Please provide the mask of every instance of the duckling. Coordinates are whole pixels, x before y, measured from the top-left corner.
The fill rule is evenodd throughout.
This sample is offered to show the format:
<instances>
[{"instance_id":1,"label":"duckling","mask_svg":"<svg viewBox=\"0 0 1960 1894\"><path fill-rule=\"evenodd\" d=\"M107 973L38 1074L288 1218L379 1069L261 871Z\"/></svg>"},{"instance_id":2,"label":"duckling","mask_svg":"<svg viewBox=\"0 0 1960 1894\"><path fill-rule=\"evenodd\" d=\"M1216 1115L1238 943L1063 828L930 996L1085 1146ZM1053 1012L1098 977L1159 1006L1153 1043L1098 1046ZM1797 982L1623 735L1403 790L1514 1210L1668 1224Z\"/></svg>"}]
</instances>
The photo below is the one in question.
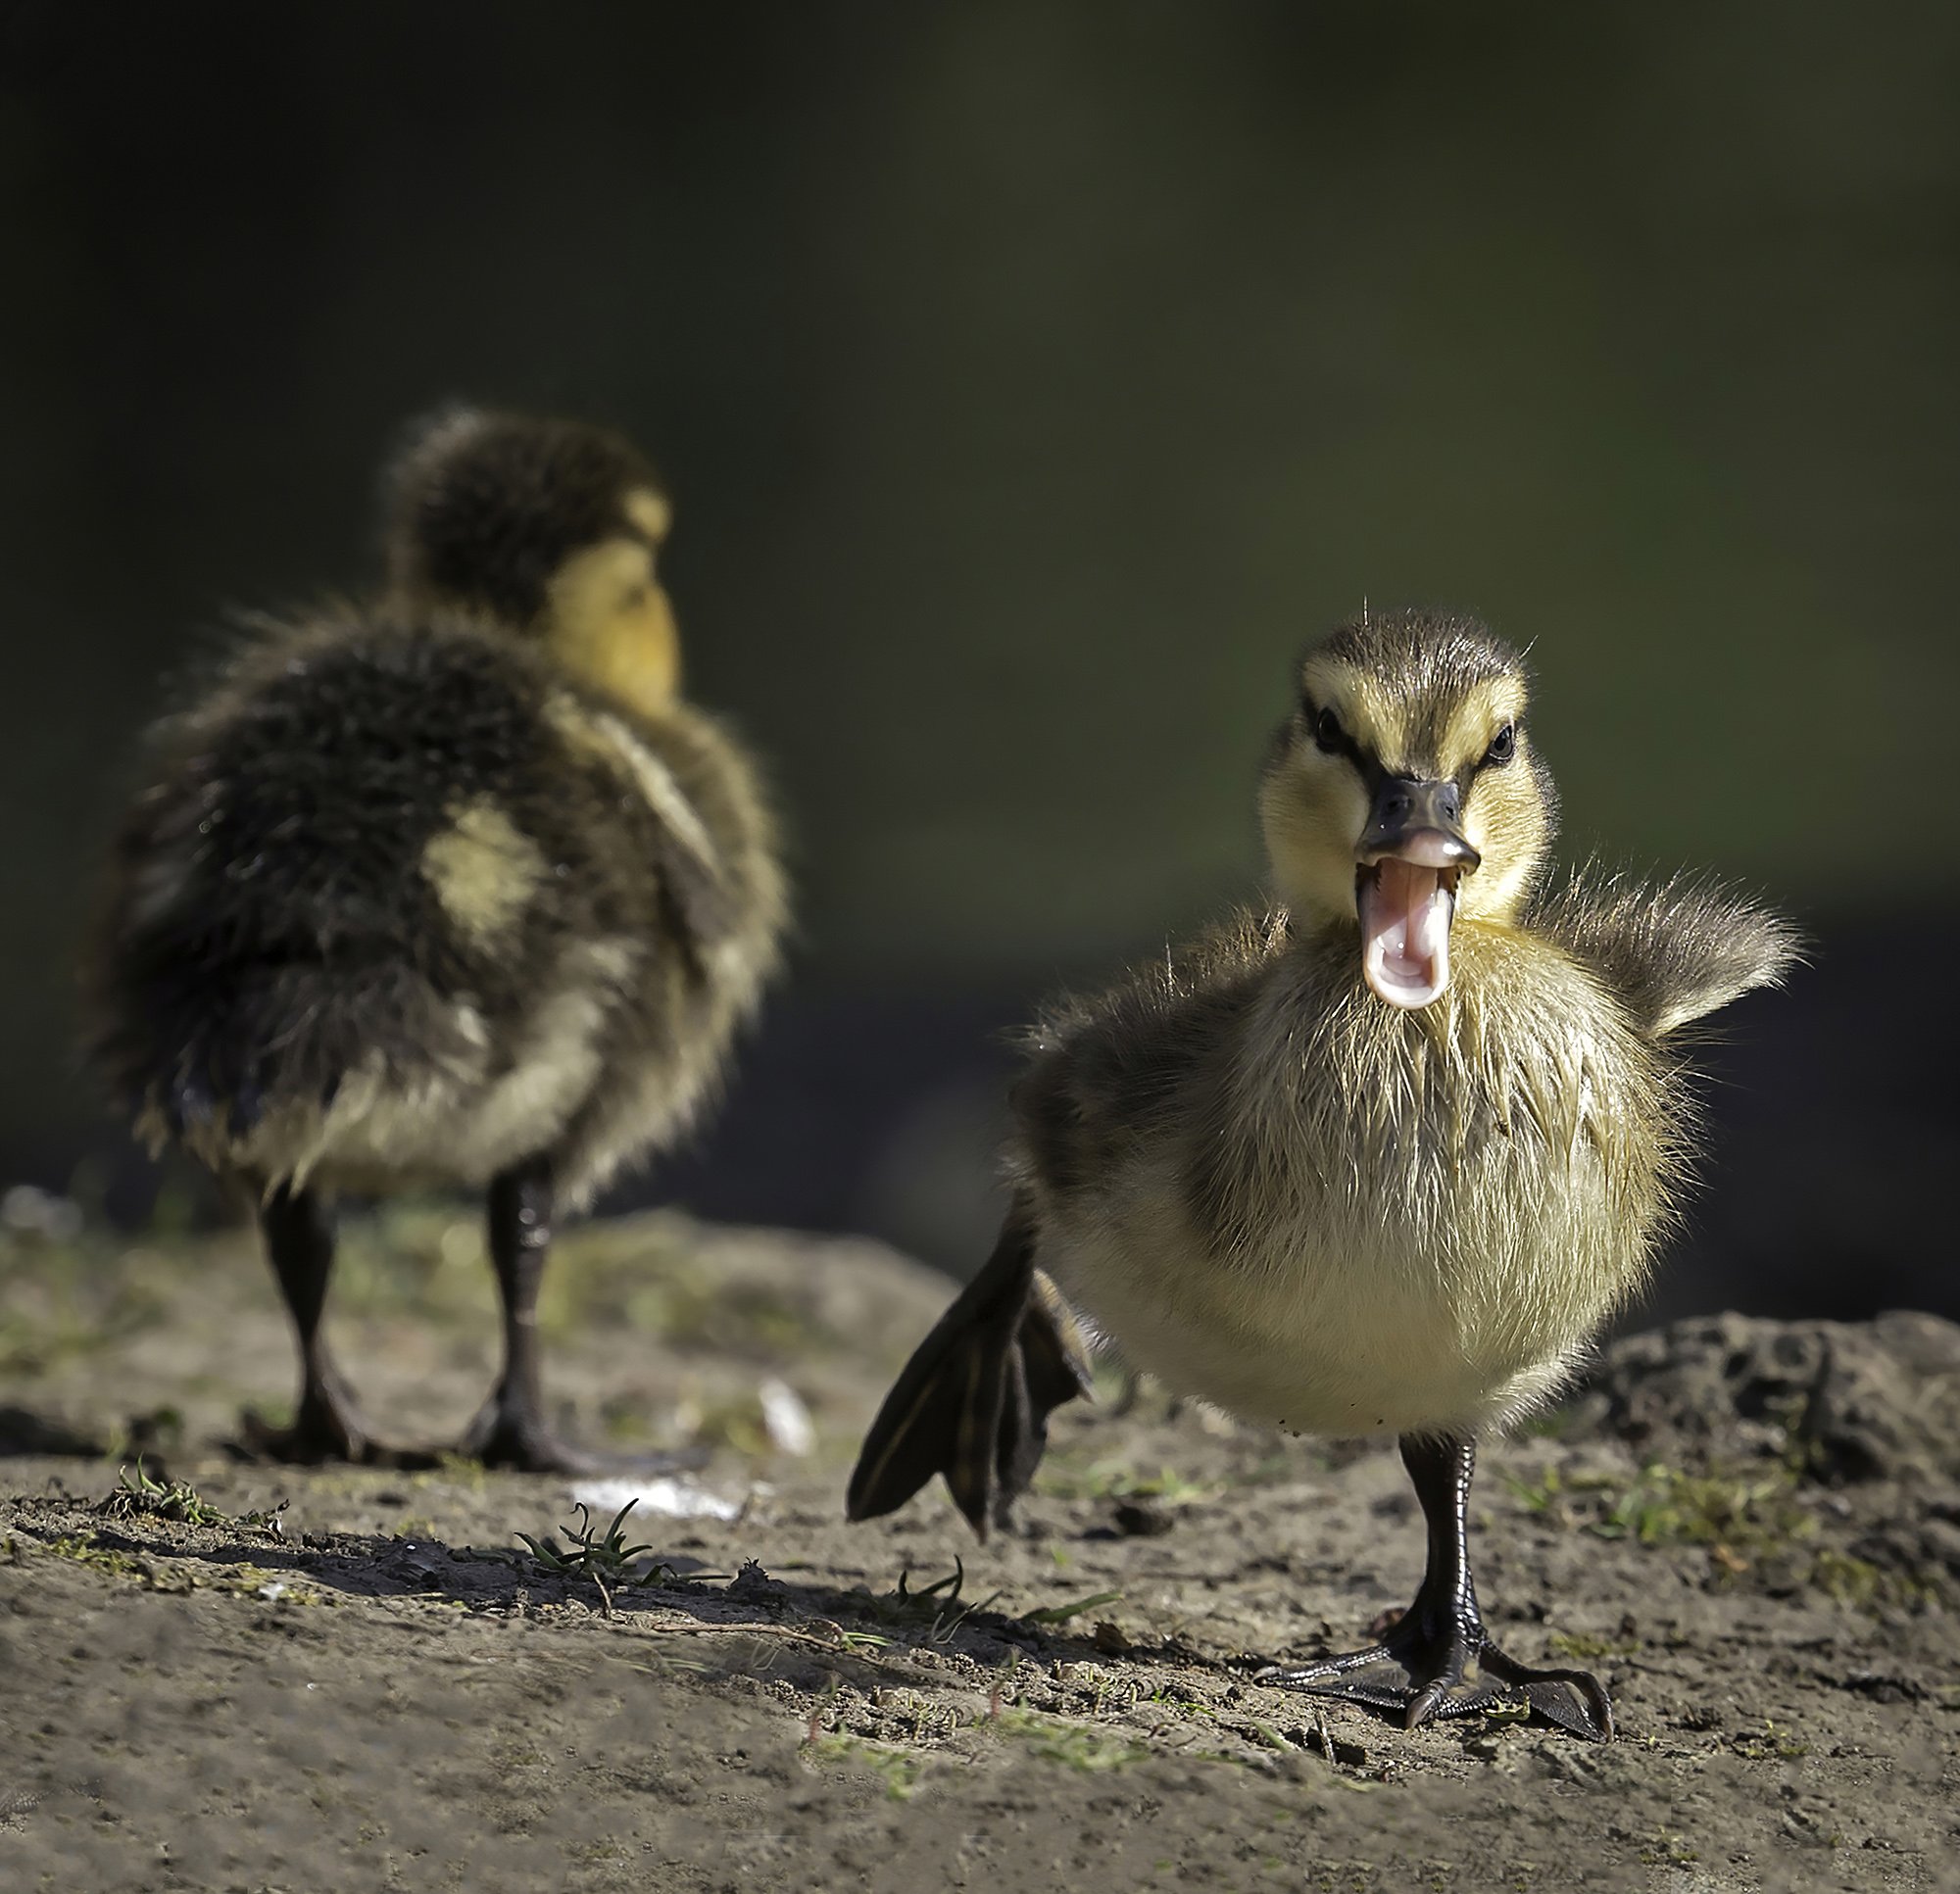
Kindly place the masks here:
<instances>
[{"instance_id":1,"label":"duckling","mask_svg":"<svg viewBox=\"0 0 1960 1894\"><path fill-rule=\"evenodd\" d=\"M486 1192L488 1245L503 1308L503 1372L460 1449L493 1466L575 1473L616 1463L559 1439L543 1418L535 1310L556 1215L582 1207L625 1166L675 1141L703 1110L776 961L787 902L771 815L746 753L712 719L682 702L676 623L655 565L671 514L664 489L632 445L596 427L461 410L417 429L387 482L385 590L371 605L334 606L264 625L197 703L156 727L149 776L119 836L89 978L93 1048L154 1153L172 1142L255 1196L270 1263L297 1331L302 1384L293 1426L257 1432L263 1450L291 1460L403 1460L374 1441L319 1329L334 1254L333 1196L456 1185Z\"/></svg>"},{"instance_id":2,"label":"duckling","mask_svg":"<svg viewBox=\"0 0 1960 1894\"><path fill-rule=\"evenodd\" d=\"M1788 925L1760 906L1698 881L1645 888L1585 874L1542 894L1557 802L1551 777L1527 729L1528 676L1520 656L1473 619L1414 612L1364 615L1308 653L1263 772L1258 808L1278 907L1241 913L1093 998L1060 1000L1032 1029L1007 1156L1013 1203L995 1253L915 1353L872 1425L848 1491L852 1519L891 1512L938 1472L981 1535L1028 1485L1054 1407L1088 1390L1073 1302L1136 1368L1247 1420L1323 1435L1395 1434L1428 1525L1427 1570L1412 1605L1378 1644L1265 1674L1268 1679L1399 1713L1409 1728L1510 1698L1581 1736L1610 1737L1612 1707L1594 1676L1517 1661L1485 1628L1472 1579L1466 1514L1478 1437L1538 1408L1565 1384L1604 1320L1641 1286L1685 1182L1694 1124L1679 1036L1696 1019L1786 973L1798 945Z\"/></svg>"}]
</instances>

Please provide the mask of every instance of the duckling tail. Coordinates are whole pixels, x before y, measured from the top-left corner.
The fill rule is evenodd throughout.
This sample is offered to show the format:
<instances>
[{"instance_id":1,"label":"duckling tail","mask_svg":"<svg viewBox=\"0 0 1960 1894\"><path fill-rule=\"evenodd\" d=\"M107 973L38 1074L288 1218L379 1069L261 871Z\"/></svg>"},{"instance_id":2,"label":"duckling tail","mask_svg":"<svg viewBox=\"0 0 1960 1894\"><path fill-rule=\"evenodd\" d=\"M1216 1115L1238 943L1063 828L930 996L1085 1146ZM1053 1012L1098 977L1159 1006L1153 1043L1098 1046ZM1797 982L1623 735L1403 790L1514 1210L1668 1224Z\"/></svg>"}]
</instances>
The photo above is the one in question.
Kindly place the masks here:
<instances>
[{"instance_id":1,"label":"duckling tail","mask_svg":"<svg viewBox=\"0 0 1960 1894\"><path fill-rule=\"evenodd\" d=\"M1048 1417L1059 1404L1090 1392L1090 1373L1073 1317L1048 1278L1034 1266L1032 1219L1019 1206L1009 1215L994 1253L921 1343L885 1399L861 1449L847 1494L847 1517L856 1522L895 1511L940 1472L957 1507L983 1540L991 1525L1007 1525L1014 1500L1027 1489L1046 1445Z\"/></svg>"},{"instance_id":2,"label":"duckling tail","mask_svg":"<svg viewBox=\"0 0 1960 1894\"><path fill-rule=\"evenodd\" d=\"M136 1110L139 1133L155 1147L174 1141L218 1170L242 1170L274 1182L302 1175L328 1114L349 1076L368 1072L369 1091L380 1092L385 1078L407 1097L425 1097L445 1076L466 1073L483 1057L458 1014L411 965L367 966L352 972L302 961L268 963L232 956L210 956L191 972L151 968L133 954L95 1023L93 1054Z\"/></svg>"}]
</instances>

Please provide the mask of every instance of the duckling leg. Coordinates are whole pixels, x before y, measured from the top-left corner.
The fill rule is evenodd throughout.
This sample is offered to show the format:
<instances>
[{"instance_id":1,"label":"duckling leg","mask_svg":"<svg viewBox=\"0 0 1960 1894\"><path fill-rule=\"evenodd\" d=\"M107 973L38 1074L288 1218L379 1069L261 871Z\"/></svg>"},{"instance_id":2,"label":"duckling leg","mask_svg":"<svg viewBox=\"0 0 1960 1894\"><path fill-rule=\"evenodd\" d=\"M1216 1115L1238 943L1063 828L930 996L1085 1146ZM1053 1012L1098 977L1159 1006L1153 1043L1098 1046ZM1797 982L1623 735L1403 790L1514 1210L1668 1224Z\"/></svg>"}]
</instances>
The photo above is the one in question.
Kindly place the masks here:
<instances>
[{"instance_id":1,"label":"duckling leg","mask_svg":"<svg viewBox=\"0 0 1960 1894\"><path fill-rule=\"evenodd\" d=\"M1433 1720L1474 1713L1502 1700L1522 1700L1544 1719L1575 1734L1604 1742L1614 1731L1610 1702L1596 1678L1581 1671L1530 1669L1497 1646L1483 1624L1470 1570L1467 1542L1467 1506L1476 1451L1470 1439L1405 1436L1399 1445L1428 1524L1428 1555L1425 1576L1413 1603L1379 1644L1304 1666L1263 1670L1257 1678L1400 1713L1411 1730Z\"/></svg>"},{"instance_id":2,"label":"duckling leg","mask_svg":"<svg viewBox=\"0 0 1960 1894\"><path fill-rule=\"evenodd\" d=\"M302 1367L302 1385L293 1425L274 1430L251 1414L245 1418L244 1434L252 1450L274 1459L306 1463L333 1460L364 1462L386 1458L385 1451L376 1447L328 1351L320 1324L334 1254L334 1232L330 1213L313 1191L279 1187L261 1205L260 1220L270 1259L296 1328Z\"/></svg>"},{"instance_id":3,"label":"duckling leg","mask_svg":"<svg viewBox=\"0 0 1960 1894\"><path fill-rule=\"evenodd\" d=\"M544 1419L535 1307L553 1235L554 1188L549 1160L540 1158L516 1166L493 1179L488 1195L488 1243L503 1309L504 1364L497 1386L466 1432L457 1451L490 1466L571 1475L653 1473L698 1463L699 1456L604 1454L577 1448L554 1435Z\"/></svg>"},{"instance_id":4,"label":"duckling leg","mask_svg":"<svg viewBox=\"0 0 1960 1894\"><path fill-rule=\"evenodd\" d=\"M937 1473L943 1474L956 1505L983 1540L991 1525L1007 1525L1013 1502L1028 1486L1046 1446L1048 1415L1057 1406L1090 1391L1090 1375L1073 1317L1048 1278L1034 1266L1033 1236L1024 1211L1009 1214L994 1253L914 1352L872 1423L850 1481L846 1516L856 1522L889 1513L905 1503Z\"/></svg>"}]
</instances>

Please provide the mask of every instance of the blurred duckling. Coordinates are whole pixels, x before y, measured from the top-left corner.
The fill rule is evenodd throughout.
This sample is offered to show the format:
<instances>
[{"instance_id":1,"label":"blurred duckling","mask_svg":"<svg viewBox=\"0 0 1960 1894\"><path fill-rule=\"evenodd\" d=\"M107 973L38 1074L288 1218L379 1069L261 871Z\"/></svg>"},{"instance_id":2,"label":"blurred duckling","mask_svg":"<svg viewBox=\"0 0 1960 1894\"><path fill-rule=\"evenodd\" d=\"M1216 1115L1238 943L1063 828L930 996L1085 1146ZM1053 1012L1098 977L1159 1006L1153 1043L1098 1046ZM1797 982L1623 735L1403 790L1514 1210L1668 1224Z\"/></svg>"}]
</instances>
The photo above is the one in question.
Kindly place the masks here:
<instances>
[{"instance_id":1,"label":"blurred duckling","mask_svg":"<svg viewBox=\"0 0 1960 1894\"><path fill-rule=\"evenodd\" d=\"M786 902L771 820L745 753L711 719L681 702L677 629L656 567L670 510L655 473L624 439L585 426L460 410L419 430L389 481L386 594L371 607L335 607L266 627L196 704L157 727L150 776L122 829L90 979L95 1049L154 1151L172 1141L256 1196L270 1258L298 1332L303 1383L292 1428L259 1433L265 1450L293 1460L403 1458L375 1444L329 1354L319 1325L334 1253L331 1197L441 1185L483 1189L504 1330L503 1374L460 1448L491 1465L572 1473L617 1464L557 1439L542 1416L535 1308L556 1214L582 1206L625 1166L675 1141L714 1092L731 1041L775 966Z\"/></svg>"},{"instance_id":2,"label":"blurred duckling","mask_svg":"<svg viewBox=\"0 0 1960 1894\"><path fill-rule=\"evenodd\" d=\"M1581 877L1541 897L1556 796L1527 729L1528 680L1519 656L1470 619L1409 613L1363 617L1307 654L1262 778L1261 824L1281 911L1242 914L1094 999L1061 1001L1039 1021L1013 1100L1012 1208L994 1255L914 1355L871 1428L848 1492L853 1519L890 1512L939 1471L981 1534L1030 1481L1051 1411L1088 1385L1063 1293L1140 1369L1234 1414L1299 1433L1396 1435L1429 1526L1427 1571L1412 1605L1378 1645L1269 1675L1269 1679L1399 1712L1409 1727L1513 1697L1571 1731L1603 1740L1613 1729L1607 1693L1585 1672L1528 1668L1485 1629L1471 1577L1466 1515L1477 1438L1542 1405L1564 1384L1602 1323L1642 1283L1684 1178L1695 1122L1678 1042L1683 1029L1753 988L1776 985L1795 955L1792 930L1762 908L1695 880L1649 888Z\"/></svg>"}]
</instances>

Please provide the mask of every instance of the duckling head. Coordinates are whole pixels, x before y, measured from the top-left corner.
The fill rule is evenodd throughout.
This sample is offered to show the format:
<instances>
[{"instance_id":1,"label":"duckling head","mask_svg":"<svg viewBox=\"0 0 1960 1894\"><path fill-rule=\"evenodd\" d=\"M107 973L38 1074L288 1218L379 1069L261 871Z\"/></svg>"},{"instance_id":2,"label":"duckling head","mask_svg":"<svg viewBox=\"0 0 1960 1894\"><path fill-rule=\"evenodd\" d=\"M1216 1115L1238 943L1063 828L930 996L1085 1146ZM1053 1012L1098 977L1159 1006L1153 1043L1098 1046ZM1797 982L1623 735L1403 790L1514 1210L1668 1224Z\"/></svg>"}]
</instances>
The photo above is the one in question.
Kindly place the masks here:
<instances>
[{"instance_id":1,"label":"duckling head","mask_svg":"<svg viewBox=\"0 0 1960 1894\"><path fill-rule=\"evenodd\" d=\"M1522 658L1473 619L1405 611L1364 614L1307 653L1300 666L1297 706L1277 734L1260 788L1260 819L1275 887L1301 931L1358 925L1362 975L1374 993L1391 1005L1417 1009L1437 999L1448 986L1450 935L1458 917L1504 925L1515 921L1544 865L1557 806L1551 778L1527 737L1528 679Z\"/></svg>"},{"instance_id":2,"label":"duckling head","mask_svg":"<svg viewBox=\"0 0 1960 1894\"><path fill-rule=\"evenodd\" d=\"M473 610L543 644L559 663L646 714L656 714L677 695L680 678L679 639L672 609L657 574L657 556L670 526L670 505L653 469L630 443L614 433L582 424L460 409L442 414L417 428L390 473L385 531L387 574L392 597L410 607L437 605Z\"/></svg>"}]
</instances>

